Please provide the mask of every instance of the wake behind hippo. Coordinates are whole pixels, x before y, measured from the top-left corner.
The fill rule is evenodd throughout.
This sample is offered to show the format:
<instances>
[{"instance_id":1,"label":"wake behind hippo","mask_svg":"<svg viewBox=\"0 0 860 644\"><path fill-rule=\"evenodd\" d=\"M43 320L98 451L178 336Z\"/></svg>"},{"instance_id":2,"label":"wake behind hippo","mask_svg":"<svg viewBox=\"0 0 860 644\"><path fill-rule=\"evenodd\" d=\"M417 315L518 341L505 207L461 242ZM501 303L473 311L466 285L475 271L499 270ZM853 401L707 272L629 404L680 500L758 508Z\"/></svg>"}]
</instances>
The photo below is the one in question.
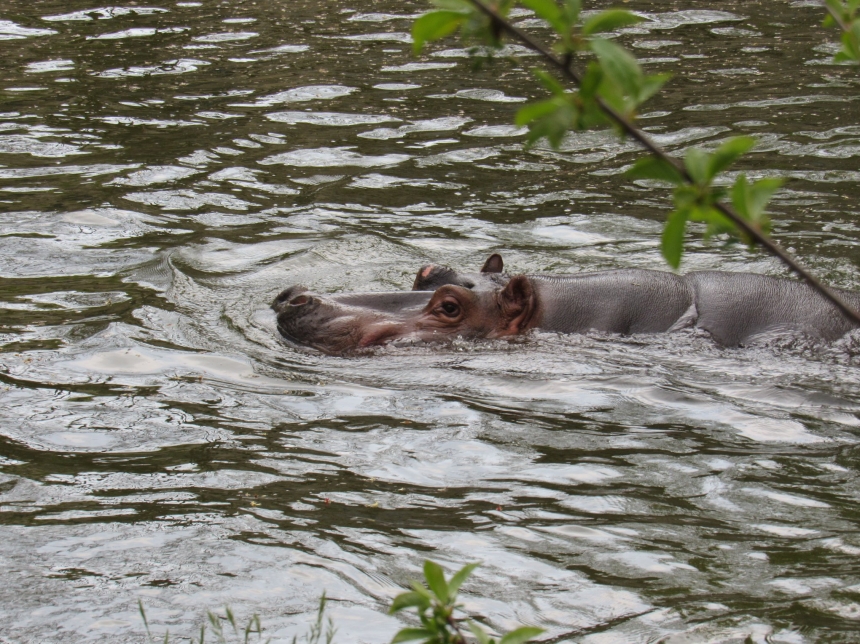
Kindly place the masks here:
<instances>
[{"instance_id":1,"label":"wake behind hippo","mask_svg":"<svg viewBox=\"0 0 860 644\"><path fill-rule=\"evenodd\" d=\"M626 269L568 275L504 275L502 257L492 254L479 273L459 273L447 267L430 265L420 268L411 292L359 293L325 296L313 295L300 285L286 289L273 302L281 334L293 341L337 356L395 341L429 342L454 339L502 338L520 335L534 329L565 333L602 332L624 334L662 333L693 327L707 331L717 343L729 347L742 346L761 335L803 335L826 341L838 339L856 326L806 283L756 274L712 271L695 272L682 276L660 271ZM854 310L860 310L860 295L849 291L837 291Z\"/></svg>"}]
</instances>

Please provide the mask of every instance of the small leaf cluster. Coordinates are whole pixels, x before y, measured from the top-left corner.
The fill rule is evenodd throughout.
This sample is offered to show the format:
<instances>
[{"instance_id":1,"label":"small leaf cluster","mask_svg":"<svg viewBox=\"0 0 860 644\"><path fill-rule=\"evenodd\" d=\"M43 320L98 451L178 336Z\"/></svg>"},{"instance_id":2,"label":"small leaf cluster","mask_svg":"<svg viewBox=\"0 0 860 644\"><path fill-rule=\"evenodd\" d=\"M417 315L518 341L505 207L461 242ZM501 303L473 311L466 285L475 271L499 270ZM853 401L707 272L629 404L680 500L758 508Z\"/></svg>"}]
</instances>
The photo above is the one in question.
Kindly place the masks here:
<instances>
[{"instance_id":1,"label":"small leaf cluster","mask_svg":"<svg viewBox=\"0 0 860 644\"><path fill-rule=\"evenodd\" d=\"M517 125L529 127L528 143L532 144L544 137L556 148L568 131L612 124L599 104L598 99L626 118L634 118L638 107L656 93L669 78L668 74L645 75L635 57L622 47L601 35L641 22L643 18L626 10L612 9L601 11L583 20L581 0L520 0L521 4L547 22L555 33L556 40L552 46L553 51L569 64L575 54L590 53L592 57L576 91L568 91L550 74L540 71L534 73L551 94L551 98L525 107L518 112L516 119ZM490 47L501 47L501 34L498 25L468 0L433 0L439 10L425 14L415 21L412 32L415 52L420 53L426 43L450 35L459 30L464 41L474 41ZM503 19L509 14L514 0L487 2Z\"/></svg>"},{"instance_id":2,"label":"small leaf cluster","mask_svg":"<svg viewBox=\"0 0 860 644\"><path fill-rule=\"evenodd\" d=\"M478 565L474 563L465 566L457 572L447 582L442 567L427 559L423 567L426 585L416 581L411 583L412 590L401 594L395 597L388 613L393 614L414 607L421 624L420 628L404 628L395 634L391 644L410 641L421 640L422 644L467 644L466 637L461 629L462 620L455 617L455 612L461 607L457 602L457 595L460 587ZM481 644L524 644L544 631L536 627L521 627L508 633L498 640L491 637L477 624L469 619L466 624L474 640Z\"/></svg>"},{"instance_id":3,"label":"small leaf cluster","mask_svg":"<svg viewBox=\"0 0 860 644\"><path fill-rule=\"evenodd\" d=\"M739 175L730 189L714 185L715 178L755 145L755 139L747 136L729 138L712 152L691 148L687 151L681 169L664 157L650 156L638 160L626 175L632 179L655 179L675 184L674 209L670 214L663 232L661 249L666 261L676 269L680 264L687 221L706 223L706 238L723 233L738 237L751 245L752 240L744 237L735 225L720 210L716 204L728 193L737 214L748 222L752 228L764 234L769 233L770 221L765 209L768 203L783 181L778 178L765 178L751 183L743 173Z\"/></svg>"},{"instance_id":4,"label":"small leaf cluster","mask_svg":"<svg viewBox=\"0 0 860 644\"><path fill-rule=\"evenodd\" d=\"M825 0L825 5L828 11L824 21L825 27L839 26L843 32L841 38L841 49L834 57L834 62L851 62L860 63L860 15L860 0Z\"/></svg>"},{"instance_id":5,"label":"small leaf cluster","mask_svg":"<svg viewBox=\"0 0 860 644\"><path fill-rule=\"evenodd\" d=\"M532 144L545 136L553 147L558 147L566 133L571 130L582 130L604 125L616 125L609 118L599 99L621 116L631 120L635 118L638 107L656 93L669 78L668 74L644 75L638 62L627 50L610 40L602 38L592 38L586 41L587 48L597 57L588 63L577 91L568 91L548 73L536 70L535 75L552 95L550 99L525 106L516 115L516 123L521 126L527 125L529 129L528 144ZM631 20L640 21L638 17L620 10L603 12L592 18L590 22L604 14L626 14ZM593 29L608 28L616 23L606 21L597 23Z\"/></svg>"},{"instance_id":6,"label":"small leaf cluster","mask_svg":"<svg viewBox=\"0 0 860 644\"><path fill-rule=\"evenodd\" d=\"M642 22L643 18L626 10L616 9L604 10L582 21L581 0L561 0L560 4L554 0L522 0L522 4L533 11L553 28L557 39L553 46L555 53L561 56L568 68L574 55L589 52L593 54L580 81L578 90L573 92L566 91L546 73L538 74L540 80L553 96L549 100L524 107L517 115L516 120L519 125L529 125L529 144L545 136L555 148L569 129L580 130L610 123L597 98L626 118L634 118L638 107L657 92L670 77L666 74L646 75L633 55L616 43L600 35Z\"/></svg>"},{"instance_id":7,"label":"small leaf cluster","mask_svg":"<svg viewBox=\"0 0 860 644\"><path fill-rule=\"evenodd\" d=\"M414 54L420 54L425 44L448 36L459 30L464 41L473 41L492 48L501 48L501 36L497 27L487 15L482 12L469 0L433 0L433 4L438 10L427 13L418 18L413 24L412 33ZM513 0L497 0L489 4L503 18L507 17L513 5Z\"/></svg>"}]
</instances>

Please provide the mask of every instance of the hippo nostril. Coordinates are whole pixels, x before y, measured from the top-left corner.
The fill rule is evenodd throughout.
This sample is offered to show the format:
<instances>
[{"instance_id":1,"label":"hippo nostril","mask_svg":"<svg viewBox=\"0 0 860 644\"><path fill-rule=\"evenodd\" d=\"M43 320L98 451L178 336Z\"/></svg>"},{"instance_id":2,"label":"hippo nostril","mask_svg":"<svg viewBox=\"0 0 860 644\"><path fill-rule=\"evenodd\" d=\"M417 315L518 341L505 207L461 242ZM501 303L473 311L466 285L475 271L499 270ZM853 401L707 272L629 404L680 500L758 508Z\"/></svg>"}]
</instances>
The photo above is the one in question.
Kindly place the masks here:
<instances>
[{"instance_id":1,"label":"hippo nostril","mask_svg":"<svg viewBox=\"0 0 860 644\"><path fill-rule=\"evenodd\" d=\"M313 302L313 297L306 295L301 295L291 299L288 305L298 307L306 305Z\"/></svg>"},{"instance_id":2,"label":"hippo nostril","mask_svg":"<svg viewBox=\"0 0 860 644\"><path fill-rule=\"evenodd\" d=\"M293 289L286 289L279 294L276 298L274 303L278 304L282 303L288 299L292 294Z\"/></svg>"},{"instance_id":3,"label":"hippo nostril","mask_svg":"<svg viewBox=\"0 0 860 644\"><path fill-rule=\"evenodd\" d=\"M277 306L294 298L299 294L307 290L304 286L298 285L294 285L283 290L275 299L273 306Z\"/></svg>"}]
</instances>

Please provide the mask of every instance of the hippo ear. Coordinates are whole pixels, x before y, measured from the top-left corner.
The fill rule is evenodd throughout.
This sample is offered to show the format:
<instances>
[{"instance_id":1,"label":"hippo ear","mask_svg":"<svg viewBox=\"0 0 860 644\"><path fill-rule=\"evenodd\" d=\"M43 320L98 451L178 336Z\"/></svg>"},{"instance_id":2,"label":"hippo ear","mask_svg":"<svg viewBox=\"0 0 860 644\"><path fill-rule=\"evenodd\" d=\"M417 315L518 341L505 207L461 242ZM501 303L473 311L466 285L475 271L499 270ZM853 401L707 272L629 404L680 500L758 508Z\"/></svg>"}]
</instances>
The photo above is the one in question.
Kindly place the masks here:
<instances>
[{"instance_id":1,"label":"hippo ear","mask_svg":"<svg viewBox=\"0 0 860 644\"><path fill-rule=\"evenodd\" d=\"M413 283L412 290L434 290L440 286L451 283L455 283L456 279L456 273L451 269L447 267L433 264L429 264L420 268Z\"/></svg>"},{"instance_id":2,"label":"hippo ear","mask_svg":"<svg viewBox=\"0 0 860 644\"><path fill-rule=\"evenodd\" d=\"M483 273L502 273L504 264L502 258L498 253L494 253L486 260L480 272Z\"/></svg>"},{"instance_id":3,"label":"hippo ear","mask_svg":"<svg viewBox=\"0 0 860 644\"><path fill-rule=\"evenodd\" d=\"M412 288L413 291L418 290L425 290L421 287L427 282L435 267L432 263L421 267L416 275Z\"/></svg>"},{"instance_id":4,"label":"hippo ear","mask_svg":"<svg viewBox=\"0 0 860 644\"><path fill-rule=\"evenodd\" d=\"M511 279L499 295L499 303L502 317L499 331L506 335L521 333L528 329L531 321L537 309L537 299L531 281L524 275L517 275Z\"/></svg>"}]
</instances>

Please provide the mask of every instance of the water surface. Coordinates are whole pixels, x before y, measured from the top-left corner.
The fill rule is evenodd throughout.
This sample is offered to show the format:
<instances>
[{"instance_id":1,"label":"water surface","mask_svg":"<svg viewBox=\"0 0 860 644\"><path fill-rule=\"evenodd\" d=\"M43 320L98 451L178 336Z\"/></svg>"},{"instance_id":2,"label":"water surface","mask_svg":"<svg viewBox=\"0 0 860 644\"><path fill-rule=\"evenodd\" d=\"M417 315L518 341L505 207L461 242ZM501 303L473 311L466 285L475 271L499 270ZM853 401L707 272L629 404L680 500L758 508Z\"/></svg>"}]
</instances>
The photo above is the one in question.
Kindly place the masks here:
<instances>
[{"instance_id":1,"label":"water surface","mask_svg":"<svg viewBox=\"0 0 860 644\"><path fill-rule=\"evenodd\" d=\"M512 272L575 272L627 267L665 269L657 244L668 198L664 188L620 176L639 153L607 132L573 133L557 152L540 145L527 151L512 116L525 101L543 96L526 69L535 62L522 47L474 72L467 51L451 40L413 58L408 31L425 4L410 2L141 2L105 7L80 1L5 2L0 10L0 541L0 631L8 642L143 642L136 601L143 600L154 634L192 635L208 610L229 604L242 621L257 612L274 641L289 641L308 626L324 590L342 642L382 643L406 622L385 615L388 603L430 556L450 570L477 559L484 562L463 590L465 609L493 630L538 623L552 642L855 642L860 612L858 335L824 348L797 340L776 340L729 351L692 332L646 337L533 335L521 341L401 348L345 359L296 350L278 339L269 303L283 286L299 282L321 292L407 289L420 266L431 261L475 270L490 252L502 252ZM761 143L742 169L752 176L784 176L790 181L774 202L775 236L832 284L860 290L858 71L830 63L836 33L817 28L823 12L812 2L631 3L649 19L619 36L652 71L671 71L676 77L646 108L642 122L659 142L679 155L690 145L714 146L730 135L755 134ZM694 237L682 268L784 273L763 254ZM517 21L539 37L549 33L533 16L520 12Z\"/></svg>"}]
</instances>

